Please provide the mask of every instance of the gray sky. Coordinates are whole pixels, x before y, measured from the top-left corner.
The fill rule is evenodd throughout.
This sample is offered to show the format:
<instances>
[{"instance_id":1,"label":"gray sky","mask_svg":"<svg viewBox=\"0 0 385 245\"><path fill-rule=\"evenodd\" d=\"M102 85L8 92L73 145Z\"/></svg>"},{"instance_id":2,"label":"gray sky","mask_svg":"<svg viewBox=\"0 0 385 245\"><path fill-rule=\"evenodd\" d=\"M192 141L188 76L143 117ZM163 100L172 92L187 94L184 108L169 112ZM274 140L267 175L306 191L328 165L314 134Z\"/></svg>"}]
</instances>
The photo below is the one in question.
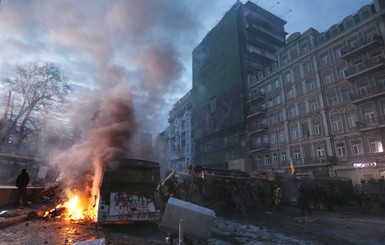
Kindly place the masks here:
<instances>
[{"instance_id":1,"label":"gray sky","mask_svg":"<svg viewBox=\"0 0 385 245\"><path fill-rule=\"evenodd\" d=\"M164 130L167 125L168 113L174 103L191 89L191 52L222 17L225 12L234 4L236 0L74 0L2 0L0 8L0 79L10 76L14 64L35 61L54 62L69 79L74 91L71 98L79 102L71 108L78 121L88 120L95 111L99 102L107 98L119 96L131 99L135 105L137 120L144 131L156 134ZM312 27L321 32L326 30L332 25L341 22L345 17L358 11L363 6L372 2L368 0L285 0L281 1L255 0L258 5L287 21L286 30L290 34L297 31L302 32Z\"/></svg>"}]
</instances>

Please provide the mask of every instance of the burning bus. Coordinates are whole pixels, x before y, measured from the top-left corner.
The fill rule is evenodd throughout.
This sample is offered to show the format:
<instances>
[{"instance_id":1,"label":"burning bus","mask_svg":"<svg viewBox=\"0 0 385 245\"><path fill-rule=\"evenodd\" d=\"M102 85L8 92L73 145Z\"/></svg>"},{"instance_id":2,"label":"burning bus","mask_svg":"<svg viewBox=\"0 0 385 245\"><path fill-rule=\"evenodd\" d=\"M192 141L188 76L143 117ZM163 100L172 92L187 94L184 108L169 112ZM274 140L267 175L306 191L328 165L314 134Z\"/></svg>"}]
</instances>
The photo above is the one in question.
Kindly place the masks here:
<instances>
[{"instance_id":1,"label":"burning bus","mask_svg":"<svg viewBox=\"0 0 385 245\"><path fill-rule=\"evenodd\" d=\"M107 223L131 222L144 221L159 221L161 216L159 196L156 189L160 181L160 168L159 163L143 160L122 158L105 163L104 170L102 176L99 196L96 199L94 217L94 222Z\"/></svg>"}]
</instances>

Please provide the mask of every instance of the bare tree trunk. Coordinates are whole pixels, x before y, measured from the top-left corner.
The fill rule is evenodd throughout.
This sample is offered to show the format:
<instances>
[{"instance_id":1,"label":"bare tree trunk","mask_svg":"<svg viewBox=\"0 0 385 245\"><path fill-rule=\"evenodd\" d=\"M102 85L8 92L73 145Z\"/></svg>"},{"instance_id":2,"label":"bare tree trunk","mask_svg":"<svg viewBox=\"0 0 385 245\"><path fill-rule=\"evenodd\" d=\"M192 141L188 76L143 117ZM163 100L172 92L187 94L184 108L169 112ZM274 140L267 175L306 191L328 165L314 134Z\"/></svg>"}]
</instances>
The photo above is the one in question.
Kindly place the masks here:
<instances>
[{"instance_id":1,"label":"bare tree trunk","mask_svg":"<svg viewBox=\"0 0 385 245\"><path fill-rule=\"evenodd\" d=\"M9 93L7 103L5 107L4 113L2 118L0 132L1 139L3 136L4 132L5 132L7 127L6 124L8 124L7 121L7 117L9 109L12 93L10 90Z\"/></svg>"},{"instance_id":2,"label":"bare tree trunk","mask_svg":"<svg viewBox=\"0 0 385 245\"><path fill-rule=\"evenodd\" d=\"M25 139L25 130L26 124L29 119L31 114L33 111L35 105L31 105L33 106L30 106L19 128L19 132L16 147L17 151L20 151L20 149L24 139Z\"/></svg>"},{"instance_id":3,"label":"bare tree trunk","mask_svg":"<svg viewBox=\"0 0 385 245\"><path fill-rule=\"evenodd\" d=\"M3 141L9 138L10 136L14 131L17 127L17 123L20 118L25 114L27 108L25 108L25 103L24 103L21 110L19 112L15 119L9 121L11 122L7 123L7 127L4 129L6 129L3 135L2 136L1 140Z\"/></svg>"}]
</instances>

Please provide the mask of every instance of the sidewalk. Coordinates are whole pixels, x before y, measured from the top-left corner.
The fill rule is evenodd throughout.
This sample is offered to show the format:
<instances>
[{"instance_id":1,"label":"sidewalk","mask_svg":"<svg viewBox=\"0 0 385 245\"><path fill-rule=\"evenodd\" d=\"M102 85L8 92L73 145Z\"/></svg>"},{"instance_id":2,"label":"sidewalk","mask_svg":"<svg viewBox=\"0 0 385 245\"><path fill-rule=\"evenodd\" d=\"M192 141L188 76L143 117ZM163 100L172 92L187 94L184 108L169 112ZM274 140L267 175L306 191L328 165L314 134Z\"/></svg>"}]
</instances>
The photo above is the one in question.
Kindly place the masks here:
<instances>
[{"instance_id":1,"label":"sidewalk","mask_svg":"<svg viewBox=\"0 0 385 245\"><path fill-rule=\"evenodd\" d=\"M37 202L30 204L30 207L19 208L17 205L4 206L0 207L0 228L3 227L9 226L27 219L30 217L34 216L39 212L44 212L49 210L53 207L49 203Z\"/></svg>"}]
</instances>

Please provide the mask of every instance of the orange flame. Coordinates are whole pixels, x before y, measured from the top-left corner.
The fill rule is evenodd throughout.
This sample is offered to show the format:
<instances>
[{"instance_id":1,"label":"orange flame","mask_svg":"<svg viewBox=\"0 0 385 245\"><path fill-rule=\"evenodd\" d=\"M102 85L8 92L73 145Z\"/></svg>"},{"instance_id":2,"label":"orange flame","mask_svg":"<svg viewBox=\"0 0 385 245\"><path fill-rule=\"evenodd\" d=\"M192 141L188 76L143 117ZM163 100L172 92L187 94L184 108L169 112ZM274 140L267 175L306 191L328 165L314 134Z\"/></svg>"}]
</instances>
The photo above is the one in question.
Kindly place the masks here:
<instances>
[{"instance_id":1,"label":"orange flame","mask_svg":"<svg viewBox=\"0 0 385 245\"><path fill-rule=\"evenodd\" d=\"M73 195L68 201L63 204L63 205L66 209L66 216L68 220L81 220L86 218L87 216L87 205L81 202L79 196L77 195Z\"/></svg>"}]
</instances>

